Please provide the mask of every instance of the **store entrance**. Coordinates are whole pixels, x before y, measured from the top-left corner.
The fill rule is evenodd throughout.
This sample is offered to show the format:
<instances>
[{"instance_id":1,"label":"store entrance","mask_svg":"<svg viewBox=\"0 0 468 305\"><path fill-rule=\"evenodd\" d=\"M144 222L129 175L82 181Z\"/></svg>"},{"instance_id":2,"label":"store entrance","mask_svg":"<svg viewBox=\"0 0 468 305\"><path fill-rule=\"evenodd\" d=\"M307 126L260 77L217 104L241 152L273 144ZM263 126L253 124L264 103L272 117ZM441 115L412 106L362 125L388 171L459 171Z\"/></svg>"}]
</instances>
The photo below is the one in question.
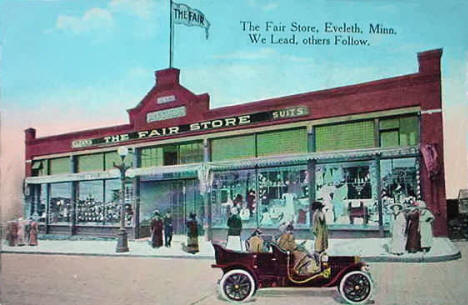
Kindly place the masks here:
<instances>
[{"instance_id":1,"label":"store entrance","mask_svg":"<svg viewBox=\"0 0 468 305\"><path fill-rule=\"evenodd\" d=\"M149 226L151 219L154 210L158 209L163 217L168 210L172 214L173 234L186 234L186 228L185 223L191 212L195 212L199 221L201 221L200 206L202 202L199 197L198 182L194 179L188 179L184 180L152 181L142 182L141 187L140 220L140 227Z\"/></svg>"}]
</instances>

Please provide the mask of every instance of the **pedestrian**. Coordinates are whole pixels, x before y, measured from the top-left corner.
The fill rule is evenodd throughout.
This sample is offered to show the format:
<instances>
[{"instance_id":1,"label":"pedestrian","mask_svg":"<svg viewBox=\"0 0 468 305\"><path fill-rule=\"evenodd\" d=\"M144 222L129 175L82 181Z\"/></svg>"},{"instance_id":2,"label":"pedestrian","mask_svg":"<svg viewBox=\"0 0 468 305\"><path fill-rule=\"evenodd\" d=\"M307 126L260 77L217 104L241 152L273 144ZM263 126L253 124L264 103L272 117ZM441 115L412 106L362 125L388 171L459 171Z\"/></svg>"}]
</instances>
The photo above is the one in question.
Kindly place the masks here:
<instances>
[{"instance_id":1,"label":"pedestrian","mask_svg":"<svg viewBox=\"0 0 468 305\"><path fill-rule=\"evenodd\" d=\"M23 218L21 216L18 220L17 242L17 246L24 246L25 244L24 237L25 239L25 223Z\"/></svg>"},{"instance_id":2,"label":"pedestrian","mask_svg":"<svg viewBox=\"0 0 468 305\"><path fill-rule=\"evenodd\" d=\"M405 234L406 228L406 218L403 212L403 206L398 203L391 206L390 207L393 212L392 223L392 236L389 249L389 252L398 255L404 254L406 242L406 238Z\"/></svg>"},{"instance_id":3,"label":"pedestrian","mask_svg":"<svg viewBox=\"0 0 468 305\"><path fill-rule=\"evenodd\" d=\"M167 210L163 219L164 227L164 238L165 246L170 248L172 239L173 232L172 217L170 212L168 209L168 212Z\"/></svg>"},{"instance_id":4,"label":"pedestrian","mask_svg":"<svg viewBox=\"0 0 468 305\"><path fill-rule=\"evenodd\" d=\"M247 249L250 253L258 253L263 252L264 248L264 241L262 237L261 236L262 232L258 229L256 229L251 235L247 241L246 243Z\"/></svg>"},{"instance_id":5,"label":"pedestrian","mask_svg":"<svg viewBox=\"0 0 468 305\"><path fill-rule=\"evenodd\" d=\"M238 210L235 206L231 210L231 216L228 218L227 223L228 228L227 241L226 248L239 251L242 251L242 245L240 235L241 235L242 225L242 221L239 215L238 214Z\"/></svg>"},{"instance_id":6,"label":"pedestrian","mask_svg":"<svg viewBox=\"0 0 468 305\"><path fill-rule=\"evenodd\" d=\"M324 252L328 247L328 230L324 212L323 213L323 209L324 205L320 202L313 202L312 209L314 211L313 218L313 223L312 232L315 237L314 248L315 252L320 253Z\"/></svg>"},{"instance_id":7,"label":"pedestrian","mask_svg":"<svg viewBox=\"0 0 468 305\"><path fill-rule=\"evenodd\" d=\"M158 248L162 246L163 242L162 234L163 228L163 222L159 210L154 210L153 215L150 226L151 234L151 246L154 248Z\"/></svg>"},{"instance_id":8,"label":"pedestrian","mask_svg":"<svg viewBox=\"0 0 468 305\"><path fill-rule=\"evenodd\" d=\"M39 229L38 226L38 222L34 221L32 221L31 224L30 237L29 242L29 246L37 246L38 244L38 233Z\"/></svg>"},{"instance_id":9,"label":"pedestrian","mask_svg":"<svg viewBox=\"0 0 468 305\"><path fill-rule=\"evenodd\" d=\"M18 232L18 222L15 220L11 220L13 221L8 221L7 226L6 238L8 242L8 246L16 246L17 242Z\"/></svg>"},{"instance_id":10,"label":"pedestrian","mask_svg":"<svg viewBox=\"0 0 468 305\"><path fill-rule=\"evenodd\" d=\"M433 241L432 223L435 218L429 209L428 210L424 201L417 201L417 205L419 210L419 226L421 238L421 247L424 252L430 251Z\"/></svg>"},{"instance_id":11,"label":"pedestrian","mask_svg":"<svg viewBox=\"0 0 468 305\"><path fill-rule=\"evenodd\" d=\"M188 229L187 236L187 243L186 252L193 254L199 252L198 239L198 223L196 219L196 214L192 212L191 212L189 216L189 220L185 223Z\"/></svg>"},{"instance_id":12,"label":"pedestrian","mask_svg":"<svg viewBox=\"0 0 468 305\"><path fill-rule=\"evenodd\" d=\"M415 253L421 250L421 238L419 226L419 211L417 207L413 203L413 207L410 210L407 215L407 225L406 229L407 235L406 250L410 253Z\"/></svg>"},{"instance_id":13,"label":"pedestrian","mask_svg":"<svg viewBox=\"0 0 468 305\"><path fill-rule=\"evenodd\" d=\"M28 246L30 243L30 238L31 224L32 220L30 216L25 222L25 242Z\"/></svg>"}]
</instances>

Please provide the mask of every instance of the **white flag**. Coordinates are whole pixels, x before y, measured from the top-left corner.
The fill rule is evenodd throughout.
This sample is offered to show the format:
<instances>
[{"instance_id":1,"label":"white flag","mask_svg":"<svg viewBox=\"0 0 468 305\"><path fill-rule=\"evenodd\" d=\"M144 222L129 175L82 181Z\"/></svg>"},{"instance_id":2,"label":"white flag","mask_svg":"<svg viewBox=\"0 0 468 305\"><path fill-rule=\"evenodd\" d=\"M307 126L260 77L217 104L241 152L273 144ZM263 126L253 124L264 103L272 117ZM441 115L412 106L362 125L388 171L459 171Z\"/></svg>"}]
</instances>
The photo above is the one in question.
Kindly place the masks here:
<instances>
[{"instance_id":1,"label":"white flag","mask_svg":"<svg viewBox=\"0 0 468 305\"><path fill-rule=\"evenodd\" d=\"M197 26L201 27L205 29L206 39L208 39L208 32L210 25L209 21L205 17L203 13L198 10L192 8L185 4L179 4L173 2L172 15L173 13L173 22L176 24L183 24L189 26Z\"/></svg>"}]
</instances>

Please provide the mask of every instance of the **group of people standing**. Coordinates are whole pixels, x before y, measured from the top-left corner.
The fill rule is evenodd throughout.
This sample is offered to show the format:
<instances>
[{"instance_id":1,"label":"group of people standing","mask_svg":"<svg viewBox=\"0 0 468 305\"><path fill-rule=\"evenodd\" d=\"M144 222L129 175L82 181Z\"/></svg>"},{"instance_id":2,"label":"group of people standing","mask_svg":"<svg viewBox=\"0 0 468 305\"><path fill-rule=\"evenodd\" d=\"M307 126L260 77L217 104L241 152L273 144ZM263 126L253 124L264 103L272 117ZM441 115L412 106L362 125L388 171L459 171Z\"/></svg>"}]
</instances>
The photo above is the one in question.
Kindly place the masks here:
<instances>
[{"instance_id":1,"label":"group of people standing","mask_svg":"<svg viewBox=\"0 0 468 305\"><path fill-rule=\"evenodd\" d=\"M173 234L173 228L172 217L170 211L166 211L164 218L158 210L154 210L150 225L151 239L151 247L156 248L162 247L163 243L163 231L164 233L164 243L165 247L171 247L172 238ZM185 251L194 254L199 252L198 239L198 224L195 213L190 213L189 219L186 223L187 229L187 246L183 245Z\"/></svg>"},{"instance_id":2,"label":"group of people standing","mask_svg":"<svg viewBox=\"0 0 468 305\"><path fill-rule=\"evenodd\" d=\"M23 246L27 245L32 246L38 246L38 236L39 226L37 222L32 220L31 218L27 219L20 218L17 220L9 221L7 225L6 239L9 246Z\"/></svg>"},{"instance_id":3,"label":"group of people standing","mask_svg":"<svg viewBox=\"0 0 468 305\"><path fill-rule=\"evenodd\" d=\"M393 254L400 255L404 254L406 251L410 253L415 253L420 251L427 252L431 249L433 240L432 223L435 218L434 216L426 206L425 201L415 201L410 208L405 210L401 204L393 204L391 208L393 212L392 232L392 236L389 247L389 252Z\"/></svg>"}]
</instances>

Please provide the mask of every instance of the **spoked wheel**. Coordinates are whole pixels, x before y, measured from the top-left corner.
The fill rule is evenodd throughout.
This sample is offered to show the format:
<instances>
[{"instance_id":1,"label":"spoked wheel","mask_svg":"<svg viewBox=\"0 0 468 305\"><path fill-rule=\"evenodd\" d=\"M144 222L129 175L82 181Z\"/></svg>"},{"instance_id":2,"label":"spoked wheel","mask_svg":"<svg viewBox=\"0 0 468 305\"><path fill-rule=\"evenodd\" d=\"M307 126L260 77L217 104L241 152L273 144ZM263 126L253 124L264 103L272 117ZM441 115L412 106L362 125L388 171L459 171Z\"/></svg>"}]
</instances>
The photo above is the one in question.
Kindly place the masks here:
<instances>
[{"instance_id":1,"label":"spoked wheel","mask_svg":"<svg viewBox=\"0 0 468 305\"><path fill-rule=\"evenodd\" d=\"M220 292L223 298L231 301L238 302L244 302L251 298L255 290L255 284L254 280L251 275L247 271L239 269L235 269L228 272L224 274L220 282Z\"/></svg>"},{"instance_id":2,"label":"spoked wheel","mask_svg":"<svg viewBox=\"0 0 468 305\"><path fill-rule=\"evenodd\" d=\"M373 283L368 273L360 271L354 271L345 275L341 281L339 288L339 291L341 295L348 303L353 304L363 304L371 297L373 290Z\"/></svg>"}]
</instances>

